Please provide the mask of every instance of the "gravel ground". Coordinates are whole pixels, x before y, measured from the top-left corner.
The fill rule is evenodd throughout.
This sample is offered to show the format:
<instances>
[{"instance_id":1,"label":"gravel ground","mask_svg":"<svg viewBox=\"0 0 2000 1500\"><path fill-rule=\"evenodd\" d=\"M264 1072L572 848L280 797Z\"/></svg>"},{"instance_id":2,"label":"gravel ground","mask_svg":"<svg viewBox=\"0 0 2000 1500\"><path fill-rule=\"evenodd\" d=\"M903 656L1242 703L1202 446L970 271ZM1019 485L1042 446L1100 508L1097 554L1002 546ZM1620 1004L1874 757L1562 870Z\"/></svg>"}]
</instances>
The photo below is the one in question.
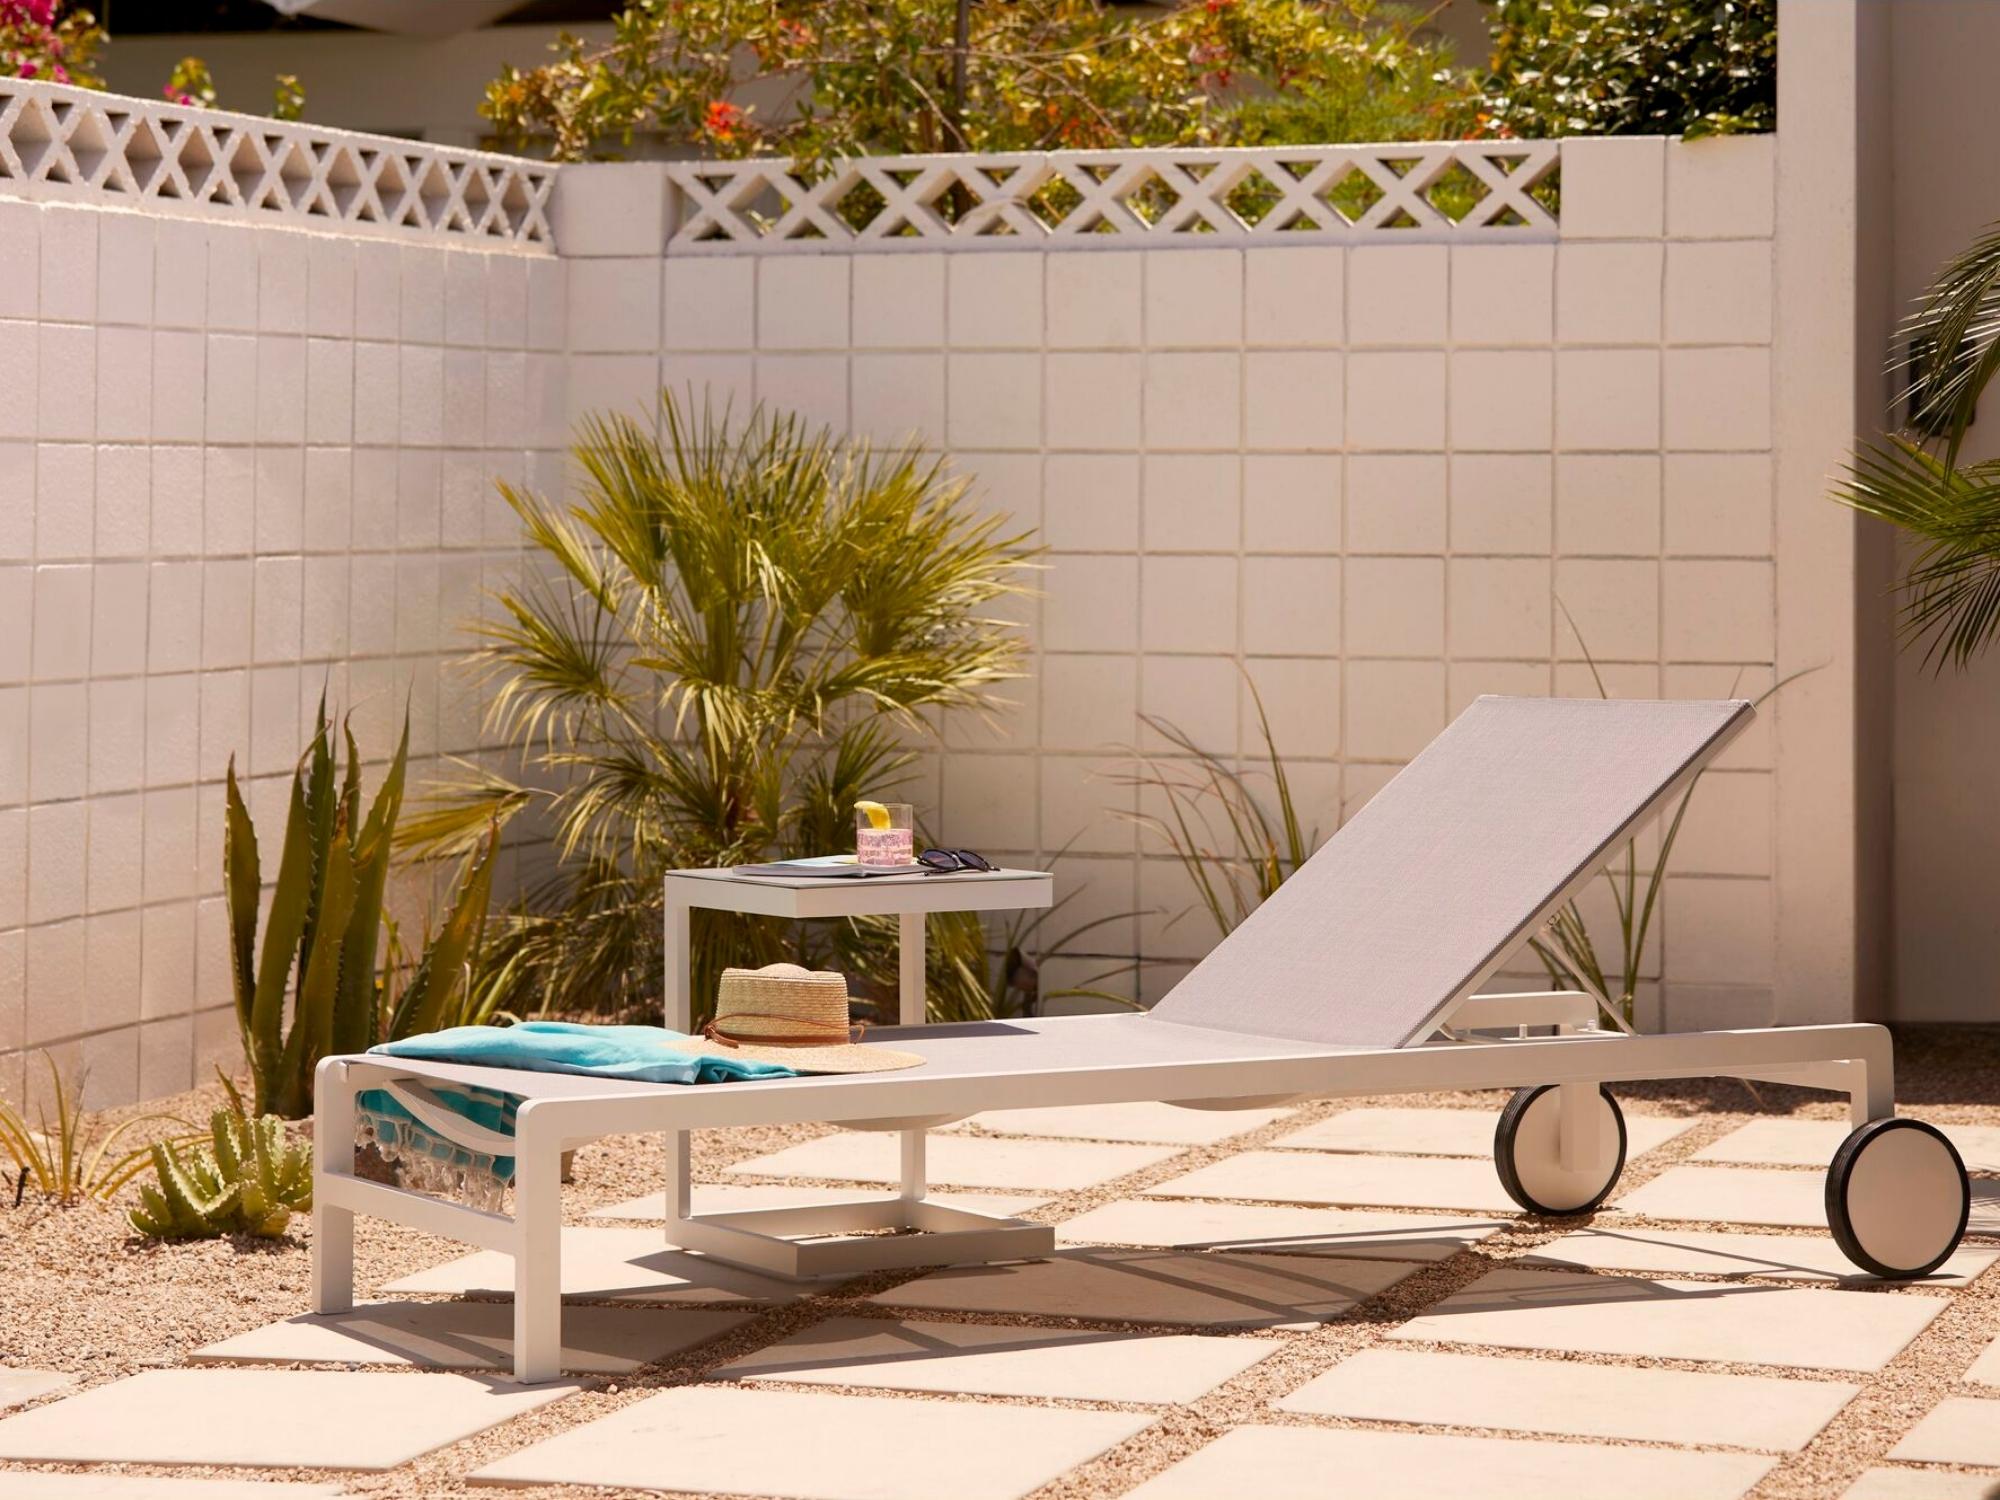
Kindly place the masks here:
<instances>
[{"instance_id":1,"label":"gravel ground","mask_svg":"<svg viewBox=\"0 0 2000 1500\"><path fill-rule=\"evenodd\" d=\"M0 1207L0 1366L61 1370L79 1377L71 1392L146 1369L180 1365L194 1348L303 1311L309 1278L309 1227L302 1216L286 1238L163 1245L140 1240L123 1221L131 1189L114 1205ZM1285 1347L1192 1404L1160 1411L1149 1429L1040 1490L1032 1500L1075 1500L1120 1494L1242 1422L1334 1427L1384 1425L1274 1412L1269 1404L1502 1263L1578 1225L1522 1218L1481 1244L1423 1268L1345 1316L1307 1332L1215 1333L1278 1339ZM1959 1377L2000 1327L2000 1263L1964 1290L1879 1288L1853 1294L1944 1297L1952 1304L1884 1370L1855 1378L1862 1392L1805 1450L1781 1457L1751 1500L1832 1500L1944 1397L1964 1393ZM829 1316L886 1316L860 1299L918 1275L899 1271L860 1278L758 1316L726 1335L631 1376L589 1380L581 1392L386 1474L342 1476L351 1493L378 1498L491 1495L464 1478L483 1463L705 1373ZM1699 1085L1631 1085L1618 1090L1628 1112L1694 1118L1693 1128L1627 1166L1621 1187L1634 1187L1758 1115L1841 1118L1845 1104L1805 1091L1724 1081ZM2000 1124L2000 1031L1922 1031L1899 1037L1899 1093L1906 1112L1941 1123ZM1054 1223L1289 1132L1358 1101L1314 1103L1275 1123L1087 1190L1060 1195L1032 1216ZM568 1220L658 1187L658 1144L628 1136L580 1150L565 1205ZM362 1218L358 1223L357 1282L364 1299L381 1283L461 1253L461 1246ZM696 1173L710 1179L725 1166L825 1132L810 1126L700 1133L695 1140ZM1514 1356L1702 1368L1813 1379L1813 1372L1564 1354ZM1499 1094L1421 1094L1358 1102L1497 1109ZM320 1471L147 1469L127 1465L120 1472L326 1480ZM149 1106L200 1120L221 1101L217 1086ZM525 1494L572 1498L641 1492L540 1487ZM964 1320L1050 1326L1066 1320L962 1314ZM892 1399L952 1400L960 1397L869 1391Z\"/></svg>"}]
</instances>

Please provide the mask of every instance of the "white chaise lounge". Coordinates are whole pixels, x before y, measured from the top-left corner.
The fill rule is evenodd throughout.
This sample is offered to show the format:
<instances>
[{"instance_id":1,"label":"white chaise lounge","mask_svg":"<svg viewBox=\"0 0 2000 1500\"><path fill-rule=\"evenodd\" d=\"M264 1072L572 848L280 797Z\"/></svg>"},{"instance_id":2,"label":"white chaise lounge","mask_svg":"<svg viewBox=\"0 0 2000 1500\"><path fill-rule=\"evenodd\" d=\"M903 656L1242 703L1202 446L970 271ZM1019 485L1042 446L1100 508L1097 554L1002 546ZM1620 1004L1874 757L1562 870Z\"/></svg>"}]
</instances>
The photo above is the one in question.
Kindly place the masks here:
<instances>
[{"instance_id":1,"label":"white chaise lounge","mask_svg":"<svg viewBox=\"0 0 2000 1500\"><path fill-rule=\"evenodd\" d=\"M1495 1160L1508 1191L1530 1213L1590 1211L1612 1191L1625 1160L1625 1124L1605 1082L1728 1075L1846 1092L1855 1129L1828 1168L1828 1222L1845 1253L1866 1271L1893 1278L1927 1274L1957 1247L1971 1202L1962 1162L1939 1131L1894 1115L1891 1041L1882 1027L1860 1024L1636 1036L1601 1024L1595 1001L1581 994L1478 995L1479 987L1650 818L1673 801L1753 716L1746 702L1479 699L1149 1013L898 1028L891 1044L925 1054L924 1067L887 1073L670 1087L367 1056L328 1057L318 1068L315 1132L314 1301L321 1314L351 1306L353 1215L363 1212L513 1255L516 1378L553 1379L560 1353L560 1153L609 1133L658 1132L668 1136L668 1242L758 1269L800 1276L1048 1254L1051 1229L928 1203L921 1173L907 1173L899 1196L852 1204L696 1216L690 1210L685 1132L697 1128L812 1121L907 1131L1004 1108L1149 1101L1215 1108L1429 1089L1517 1088L1496 1130ZM515 1157L513 1216L464 1207L353 1176L354 1096L385 1087L431 1127L472 1149ZM459 1083L519 1096L515 1137L491 1137L438 1104L432 1088ZM928 1233L860 1236L852 1231L897 1227Z\"/></svg>"}]
</instances>

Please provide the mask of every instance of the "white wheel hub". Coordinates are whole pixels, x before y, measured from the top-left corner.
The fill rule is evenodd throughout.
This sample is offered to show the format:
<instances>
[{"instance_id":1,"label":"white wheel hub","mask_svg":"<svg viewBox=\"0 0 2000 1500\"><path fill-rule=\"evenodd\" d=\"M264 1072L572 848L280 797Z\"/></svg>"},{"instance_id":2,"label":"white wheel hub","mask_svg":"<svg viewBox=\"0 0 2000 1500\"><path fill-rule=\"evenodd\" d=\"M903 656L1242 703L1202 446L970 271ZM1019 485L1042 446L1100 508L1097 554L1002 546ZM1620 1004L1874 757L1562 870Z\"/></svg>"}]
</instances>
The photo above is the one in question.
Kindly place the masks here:
<instances>
[{"instance_id":1,"label":"white wheel hub","mask_svg":"<svg viewBox=\"0 0 2000 1500\"><path fill-rule=\"evenodd\" d=\"M1858 1246L1877 1263L1898 1270L1912 1270L1929 1264L1956 1243L1964 1221L1964 1178L1946 1143L1924 1129L1886 1129L1871 1136L1849 1165L1844 1186L1844 1205L1849 1226Z\"/></svg>"},{"instance_id":2,"label":"white wheel hub","mask_svg":"<svg viewBox=\"0 0 2000 1500\"><path fill-rule=\"evenodd\" d=\"M1536 1095L1520 1118L1513 1140L1513 1161L1516 1178L1526 1195L1552 1212L1574 1211L1596 1200L1622 1166L1620 1128L1611 1102L1593 1087L1584 1103L1586 1117L1568 1162L1563 1159L1561 1088L1551 1087Z\"/></svg>"}]
</instances>

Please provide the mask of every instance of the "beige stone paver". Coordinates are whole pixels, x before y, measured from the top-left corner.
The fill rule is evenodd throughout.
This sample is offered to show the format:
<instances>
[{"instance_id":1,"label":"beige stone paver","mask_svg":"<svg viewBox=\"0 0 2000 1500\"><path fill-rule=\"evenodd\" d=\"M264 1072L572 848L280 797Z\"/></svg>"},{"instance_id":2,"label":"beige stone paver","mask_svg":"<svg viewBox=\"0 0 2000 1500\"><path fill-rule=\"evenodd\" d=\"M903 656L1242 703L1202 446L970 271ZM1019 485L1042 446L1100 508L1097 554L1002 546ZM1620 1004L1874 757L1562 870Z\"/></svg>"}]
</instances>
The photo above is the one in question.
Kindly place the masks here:
<instances>
[{"instance_id":1,"label":"beige stone paver","mask_svg":"<svg viewBox=\"0 0 2000 1500\"><path fill-rule=\"evenodd\" d=\"M986 1112L949 1129L960 1132L974 1128L1007 1135L1157 1144L1210 1145L1261 1127L1292 1112L1284 1109L1212 1110L1189 1109L1165 1103L1141 1102L1127 1104L1035 1108Z\"/></svg>"},{"instance_id":2,"label":"beige stone paver","mask_svg":"<svg viewBox=\"0 0 2000 1500\"><path fill-rule=\"evenodd\" d=\"M1672 1167L1651 1180L1613 1199L1611 1209L1655 1218L1825 1229L1824 1178L1819 1172L1692 1165Z\"/></svg>"},{"instance_id":3,"label":"beige stone paver","mask_svg":"<svg viewBox=\"0 0 2000 1500\"><path fill-rule=\"evenodd\" d=\"M959 1187L1070 1190L1089 1187L1155 1164L1177 1154L1175 1147L1029 1139L1000 1139L936 1133L929 1139L927 1161L930 1181ZM736 1174L803 1177L889 1184L900 1179L899 1138L894 1132L838 1132L727 1168Z\"/></svg>"},{"instance_id":4,"label":"beige stone paver","mask_svg":"<svg viewBox=\"0 0 2000 1500\"><path fill-rule=\"evenodd\" d=\"M1058 1244L1107 1244L1199 1249L1259 1250L1417 1261L1437 1261L1488 1237L1502 1227L1500 1221L1380 1211L1205 1202L1197 1200L1122 1199L1057 1225Z\"/></svg>"},{"instance_id":5,"label":"beige stone paver","mask_svg":"<svg viewBox=\"0 0 2000 1500\"><path fill-rule=\"evenodd\" d=\"M1492 1155L1498 1112L1462 1108L1352 1108L1273 1141L1276 1147L1351 1152L1486 1157ZM1645 1115L1626 1115L1628 1156L1635 1157L1681 1134L1691 1126L1691 1120Z\"/></svg>"},{"instance_id":6,"label":"beige stone paver","mask_svg":"<svg viewBox=\"0 0 2000 1500\"><path fill-rule=\"evenodd\" d=\"M1014 1500L1148 1426L1151 1417L1124 1412L701 1386L674 1388L487 1465L474 1478L511 1483L563 1483L842 1500Z\"/></svg>"},{"instance_id":7,"label":"beige stone paver","mask_svg":"<svg viewBox=\"0 0 2000 1500\"><path fill-rule=\"evenodd\" d=\"M1328 1416L1762 1450L1796 1450L1808 1443L1861 1388L1852 1384L1560 1361L1369 1349L1342 1362L1278 1403L1283 1410Z\"/></svg>"},{"instance_id":8,"label":"beige stone paver","mask_svg":"<svg viewBox=\"0 0 2000 1500\"><path fill-rule=\"evenodd\" d=\"M692 1211L700 1215L765 1208L841 1204L886 1197L863 1188L741 1183L737 1184L697 1184L692 1191ZM1038 1207L1048 1200L1045 1196L967 1192L936 1192L928 1195L928 1202L1001 1217L1012 1217ZM632 1198L592 1212L589 1218L600 1219L662 1221L665 1217L664 1191Z\"/></svg>"},{"instance_id":9,"label":"beige stone paver","mask_svg":"<svg viewBox=\"0 0 2000 1500\"><path fill-rule=\"evenodd\" d=\"M496 1378L440 1373L207 1368L152 1371L125 1378L0 1421L0 1459L383 1470L573 1393L575 1385L555 1383L524 1388Z\"/></svg>"},{"instance_id":10,"label":"beige stone paver","mask_svg":"<svg viewBox=\"0 0 2000 1500\"><path fill-rule=\"evenodd\" d=\"M1840 1500L1990 1500L2000 1477L1990 1474L1984 1476L1929 1469L1881 1466L1867 1470L1842 1496Z\"/></svg>"},{"instance_id":11,"label":"beige stone paver","mask_svg":"<svg viewBox=\"0 0 2000 1500\"><path fill-rule=\"evenodd\" d=\"M1622 1500L1736 1500L1760 1480L1774 1461L1757 1455L1683 1452L1663 1449L1347 1429L1252 1426L1238 1428L1129 1493L1124 1500L1215 1500L1238 1495L1263 1500L1432 1500L1535 1500L1539 1497L1570 1496Z\"/></svg>"},{"instance_id":12,"label":"beige stone paver","mask_svg":"<svg viewBox=\"0 0 2000 1500\"><path fill-rule=\"evenodd\" d=\"M1736 1167L1686 1165L1673 1167L1610 1203L1613 1210L1661 1218L1825 1229L1824 1178L1820 1172ZM1972 1201L1967 1233L1978 1235L2000 1234L2000 1182L1976 1179L1971 1183Z\"/></svg>"},{"instance_id":13,"label":"beige stone paver","mask_svg":"<svg viewBox=\"0 0 2000 1500\"><path fill-rule=\"evenodd\" d=\"M567 1297L662 1303L722 1303L795 1300L809 1289L806 1284L766 1276L666 1246L659 1228L565 1228L562 1232L562 1293ZM511 1296L514 1275L512 1256L484 1249L384 1284L384 1293Z\"/></svg>"},{"instance_id":14,"label":"beige stone paver","mask_svg":"<svg viewBox=\"0 0 2000 1500\"><path fill-rule=\"evenodd\" d=\"M0 1369L0 1411L38 1398L72 1384L74 1377L59 1372L17 1369Z\"/></svg>"},{"instance_id":15,"label":"beige stone paver","mask_svg":"<svg viewBox=\"0 0 2000 1500\"><path fill-rule=\"evenodd\" d=\"M1743 1125L1694 1154L1693 1160L1760 1165L1827 1166L1852 1127L1845 1121L1764 1118ZM2000 1127L1942 1124L1937 1127L1952 1141L1969 1171L2000 1172Z\"/></svg>"},{"instance_id":16,"label":"beige stone paver","mask_svg":"<svg viewBox=\"0 0 2000 1500\"><path fill-rule=\"evenodd\" d=\"M1520 1257L1524 1263L1576 1266L1596 1270L1732 1276L1755 1276L1800 1281L1873 1283L1874 1278L1853 1265L1828 1236L1592 1226L1544 1244ZM2000 1258L2000 1250L1962 1247L1922 1284L1961 1288Z\"/></svg>"},{"instance_id":17,"label":"beige stone paver","mask_svg":"<svg viewBox=\"0 0 2000 1500\"><path fill-rule=\"evenodd\" d=\"M1881 1368L1949 1304L1943 1297L1593 1276L1506 1269L1493 1272L1388 1335L1394 1339L1865 1372Z\"/></svg>"},{"instance_id":18,"label":"beige stone paver","mask_svg":"<svg viewBox=\"0 0 2000 1500\"><path fill-rule=\"evenodd\" d=\"M871 1301L887 1306L1171 1325L1305 1328L1343 1312L1415 1271L1413 1264L1314 1256L1079 1249L1060 1251L1045 1260L942 1270L876 1295Z\"/></svg>"},{"instance_id":19,"label":"beige stone paver","mask_svg":"<svg viewBox=\"0 0 2000 1500\"><path fill-rule=\"evenodd\" d=\"M361 1306L348 1313L325 1316L307 1314L273 1323L198 1350L190 1358L197 1363L238 1364L338 1363L471 1369L512 1367L512 1309L509 1303L489 1301L416 1302L404 1301ZM749 1314L693 1309L586 1305L568 1309L563 1317L563 1370L587 1373L625 1373L741 1325Z\"/></svg>"},{"instance_id":20,"label":"beige stone paver","mask_svg":"<svg viewBox=\"0 0 2000 1500\"><path fill-rule=\"evenodd\" d=\"M1156 1196L1240 1199L1347 1206L1369 1206L1519 1213L1518 1206L1507 1196L1490 1159L1436 1158L1284 1151L1246 1151L1146 1190Z\"/></svg>"},{"instance_id":21,"label":"beige stone paver","mask_svg":"<svg viewBox=\"0 0 2000 1500\"><path fill-rule=\"evenodd\" d=\"M347 1493L336 1484L181 1478L110 1474L102 1472L72 1473L0 1469L0 1496L7 1500L324 1500Z\"/></svg>"},{"instance_id":22,"label":"beige stone paver","mask_svg":"<svg viewBox=\"0 0 2000 1500\"><path fill-rule=\"evenodd\" d=\"M872 1318L833 1318L722 1368L719 1377L999 1396L1052 1397L1139 1403L1190 1403L1282 1346L1271 1340L1151 1334L1095 1333L1075 1330Z\"/></svg>"},{"instance_id":23,"label":"beige stone paver","mask_svg":"<svg viewBox=\"0 0 2000 1500\"><path fill-rule=\"evenodd\" d=\"M2000 1467L2000 1400L1956 1397L1940 1402L1889 1451L1890 1459Z\"/></svg>"},{"instance_id":24,"label":"beige stone paver","mask_svg":"<svg viewBox=\"0 0 2000 1500\"><path fill-rule=\"evenodd\" d=\"M2000 1337L1996 1337L1967 1371L1965 1378L1968 1383L1996 1386L2000 1386Z\"/></svg>"}]
</instances>

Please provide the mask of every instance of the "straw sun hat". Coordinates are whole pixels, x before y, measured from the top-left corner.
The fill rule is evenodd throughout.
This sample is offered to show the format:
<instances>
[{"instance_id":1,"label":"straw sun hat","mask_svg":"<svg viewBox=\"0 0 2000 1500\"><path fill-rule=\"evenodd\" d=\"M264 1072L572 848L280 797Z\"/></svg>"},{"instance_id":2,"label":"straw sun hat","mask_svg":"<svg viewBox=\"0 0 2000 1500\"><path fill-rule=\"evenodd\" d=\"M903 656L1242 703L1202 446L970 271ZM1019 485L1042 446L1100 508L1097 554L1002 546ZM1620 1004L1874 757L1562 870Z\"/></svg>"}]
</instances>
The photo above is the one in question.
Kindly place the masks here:
<instances>
[{"instance_id":1,"label":"straw sun hat","mask_svg":"<svg viewBox=\"0 0 2000 1500\"><path fill-rule=\"evenodd\" d=\"M926 1061L918 1055L858 1042L862 1027L850 1023L847 984L839 973L810 971L792 963L774 963L758 969L727 968L721 978L714 1018L702 1031L717 1052L783 1064L801 1073L868 1073L913 1067Z\"/></svg>"}]
</instances>

